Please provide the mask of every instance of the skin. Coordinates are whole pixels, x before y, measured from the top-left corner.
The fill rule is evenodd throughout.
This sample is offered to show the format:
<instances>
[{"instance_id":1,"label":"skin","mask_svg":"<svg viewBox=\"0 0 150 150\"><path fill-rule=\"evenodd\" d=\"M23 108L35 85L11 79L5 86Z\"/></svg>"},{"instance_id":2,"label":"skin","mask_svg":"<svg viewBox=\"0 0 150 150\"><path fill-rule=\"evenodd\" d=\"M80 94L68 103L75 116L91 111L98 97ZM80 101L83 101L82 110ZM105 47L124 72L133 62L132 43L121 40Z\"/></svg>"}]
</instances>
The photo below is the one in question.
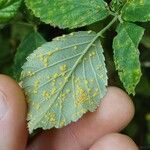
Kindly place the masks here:
<instances>
[{"instance_id":1,"label":"skin","mask_svg":"<svg viewBox=\"0 0 150 150\"><path fill-rule=\"evenodd\" d=\"M134 108L133 104L131 100L125 92L120 89L116 87L108 87L108 91L106 95L103 99L100 105L94 113L86 113L80 120L65 127L60 129L55 129L44 131L37 136L28 145L27 142L28 136L27 125L26 121L27 107L24 95L21 89L15 81L8 77L0 74L0 91L5 97L7 109L3 117L0 118L0 149L3 150L51 150L99 150L138 150L138 148L132 140L128 136L118 133L130 122L134 115Z\"/></svg>"}]
</instances>

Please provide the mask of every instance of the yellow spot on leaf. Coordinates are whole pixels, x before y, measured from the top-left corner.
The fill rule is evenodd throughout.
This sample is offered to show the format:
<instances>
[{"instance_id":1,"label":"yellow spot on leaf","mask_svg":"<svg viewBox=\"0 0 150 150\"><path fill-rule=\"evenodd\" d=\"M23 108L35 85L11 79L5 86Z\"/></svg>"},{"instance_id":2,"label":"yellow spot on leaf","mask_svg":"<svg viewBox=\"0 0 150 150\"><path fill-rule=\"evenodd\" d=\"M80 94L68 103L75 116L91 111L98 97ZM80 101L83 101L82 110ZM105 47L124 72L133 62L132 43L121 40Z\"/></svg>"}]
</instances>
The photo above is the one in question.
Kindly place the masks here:
<instances>
[{"instance_id":1,"label":"yellow spot on leaf","mask_svg":"<svg viewBox=\"0 0 150 150\"><path fill-rule=\"evenodd\" d=\"M43 91L43 94L42 94L44 98L48 99L50 96L49 92L47 91Z\"/></svg>"},{"instance_id":2,"label":"yellow spot on leaf","mask_svg":"<svg viewBox=\"0 0 150 150\"><path fill-rule=\"evenodd\" d=\"M77 46L74 46L75 51L77 48Z\"/></svg>"},{"instance_id":3,"label":"yellow spot on leaf","mask_svg":"<svg viewBox=\"0 0 150 150\"><path fill-rule=\"evenodd\" d=\"M49 51L48 54L48 56L51 56L52 54L53 53Z\"/></svg>"},{"instance_id":4,"label":"yellow spot on leaf","mask_svg":"<svg viewBox=\"0 0 150 150\"><path fill-rule=\"evenodd\" d=\"M57 74L56 72L53 76L54 79L58 78L59 76L58 72Z\"/></svg>"},{"instance_id":5,"label":"yellow spot on leaf","mask_svg":"<svg viewBox=\"0 0 150 150\"><path fill-rule=\"evenodd\" d=\"M76 106L80 106L86 102L88 101L88 96L85 90L84 91L81 87L77 87L77 92L76 93L77 97L77 101L75 102L76 104Z\"/></svg>"},{"instance_id":6,"label":"yellow spot on leaf","mask_svg":"<svg viewBox=\"0 0 150 150\"><path fill-rule=\"evenodd\" d=\"M93 32L91 31L91 30L87 32L89 33Z\"/></svg>"},{"instance_id":7,"label":"yellow spot on leaf","mask_svg":"<svg viewBox=\"0 0 150 150\"><path fill-rule=\"evenodd\" d=\"M61 66L60 65L60 69L63 73L64 72L67 70L67 65L65 64Z\"/></svg>"},{"instance_id":8,"label":"yellow spot on leaf","mask_svg":"<svg viewBox=\"0 0 150 150\"><path fill-rule=\"evenodd\" d=\"M75 33L70 33L71 36L75 35L73 34Z\"/></svg>"}]
</instances>

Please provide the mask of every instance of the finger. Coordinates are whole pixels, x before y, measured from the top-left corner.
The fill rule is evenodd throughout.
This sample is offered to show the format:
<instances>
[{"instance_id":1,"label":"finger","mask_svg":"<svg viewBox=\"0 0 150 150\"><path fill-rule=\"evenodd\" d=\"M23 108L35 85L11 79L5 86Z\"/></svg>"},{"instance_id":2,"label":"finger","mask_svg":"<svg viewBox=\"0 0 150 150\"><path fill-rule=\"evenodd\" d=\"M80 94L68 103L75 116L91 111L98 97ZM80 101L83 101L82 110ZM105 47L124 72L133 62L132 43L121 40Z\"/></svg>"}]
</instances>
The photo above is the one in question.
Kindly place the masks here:
<instances>
[{"instance_id":1,"label":"finger","mask_svg":"<svg viewBox=\"0 0 150 150\"><path fill-rule=\"evenodd\" d=\"M89 150L138 150L138 148L131 138L128 137L128 136L117 133L111 133L113 134L109 134L105 136L100 139L94 144L93 144Z\"/></svg>"},{"instance_id":2,"label":"finger","mask_svg":"<svg viewBox=\"0 0 150 150\"><path fill-rule=\"evenodd\" d=\"M70 150L70 149L74 150L78 149L79 150L88 149L93 142L106 134L119 131L123 128L129 123L132 118L134 114L134 108L133 104L131 100L126 93L119 89L114 87L109 87L108 90L107 94L103 99L99 107L96 112L92 113L88 113L77 122L69 125L68 126L61 129L50 130L49 132L43 132L41 135L37 137L30 147L31 148L36 146L35 150L42 150L43 147L44 149L45 150L51 148L54 150Z\"/></svg>"},{"instance_id":3,"label":"finger","mask_svg":"<svg viewBox=\"0 0 150 150\"><path fill-rule=\"evenodd\" d=\"M26 121L26 105L24 96L20 88L16 83L16 82L9 78L9 77L2 75L0 75L0 149L3 150L24 150L25 148L27 138Z\"/></svg>"}]
</instances>

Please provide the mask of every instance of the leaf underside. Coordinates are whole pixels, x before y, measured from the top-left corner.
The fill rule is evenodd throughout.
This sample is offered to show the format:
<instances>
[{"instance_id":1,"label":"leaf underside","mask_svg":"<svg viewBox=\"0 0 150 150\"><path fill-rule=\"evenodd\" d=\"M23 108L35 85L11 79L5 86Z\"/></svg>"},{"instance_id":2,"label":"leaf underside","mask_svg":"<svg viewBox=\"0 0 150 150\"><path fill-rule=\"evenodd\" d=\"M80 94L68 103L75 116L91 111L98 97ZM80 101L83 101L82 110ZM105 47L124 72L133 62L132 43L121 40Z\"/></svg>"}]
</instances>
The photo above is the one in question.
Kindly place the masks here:
<instances>
[{"instance_id":1,"label":"leaf underside","mask_svg":"<svg viewBox=\"0 0 150 150\"><path fill-rule=\"evenodd\" d=\"M81 31L55 38L52 42L49 42L43 45L36 50L27 58L27 61L24 65L21 79L23 84L22 84L26 94L28 97L29 110L28 117L28 125L30 133L37 128L49 129L53 127L59 128L68 124L72 121L78 120L85 112L90 111L94 111L100 103L100 99L106 94L107 77L107 73L104 60L103 51L100 41L95 39L96 35L94 32L88 31Z\"/></svg>"},{"instance_id":2,"label":"leaf underside","mask_svg":"<svg viewBox=\"0 0 150 150\"><path fill-rule=\"evenodd\" d=\"M28 8L32 10L35 16L39 17L42 21L49 24L49 23L54 26L58 26L60 28L75 28L84 26L95 22L103 19L109 15L109 9L107 5L107 3L102 0L44 0L46 1L40 0L36 1L32 0L26 0L26 4Z\"/></svg>"},{"instance_id":3,"label":"leaf underside","mask_svg":"<svg viewBox=\"0 0 150 150\"><path fill-rule=\"evenodd\" d=\"M144 33L144 29L132 23L126 23L128 22L120 24L121 25L117 28L117 32L118 34L114 39L113 43L114 53L114 59L116 67L117 71L118 69L119 76L125 88L129 94L135 94L135 88L140 79L141 75L140 63L139 58L139 54L138 45Z\"/></svg>"},{"instance_id":4,"label":"leaf underside","mask_svg":"<svg viewBox=\"0 0 150 150\"><path fill-rule=\"evenodd\" d=\"M131 21L135 22L136 21L143 22L150 21L150 0L130 0L130 1L126 3L122 10L122 18L127 21Z\"/></svg>"},{"instance_id":5,"label":"leaf underside","mask_svg":"<svg viewBox=\"0 0 150 150\"><path fill-rule=\"evenodd\" d=\"M21 4L22 0L8 0L10 1L6 0L1 0L0 3L0 23L4 23L8 21L13 17L14 17L15 14L16 16L17 11Z\"/></svg>"}]
</instances>

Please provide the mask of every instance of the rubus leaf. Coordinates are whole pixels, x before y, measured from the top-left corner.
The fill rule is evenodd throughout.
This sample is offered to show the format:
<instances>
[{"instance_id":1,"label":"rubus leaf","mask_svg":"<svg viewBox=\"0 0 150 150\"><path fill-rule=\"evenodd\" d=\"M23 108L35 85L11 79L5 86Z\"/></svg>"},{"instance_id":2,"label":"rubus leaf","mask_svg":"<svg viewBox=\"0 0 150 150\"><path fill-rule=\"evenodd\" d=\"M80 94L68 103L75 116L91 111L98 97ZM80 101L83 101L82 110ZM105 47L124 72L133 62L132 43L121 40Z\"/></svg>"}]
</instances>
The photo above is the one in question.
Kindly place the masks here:
<instances>
[{"instance_id":1,"label":"rubus leaf","mask_svg":"<svg viewBox=\"0 0 150 150\"><path fill-rule=\"evenodd\" d=\"M26 2L27 7L32 10L35 15L35 16L39 17L42 21L49 24L49 23L54 26L58 26L61 28L75 28L84 26L95 22L103 19L109 15L109 9L107 3L102 0L44 0L46 1L40 0L36 1L32 0L25 0Z\"/></svg>"},{"instance_id":2,"label":"rubus leaf","mask_svg":"<svg viewBox=\"0 0 150 150\"><path fill-rule=\"evenodd\" d=\"M126 2L126 0L111 0L110 5L112 11L116 12L120 10Z\"/></svg>"},{"instance_id":3,"label":"rubus leaf","mask_svg":"<svg viewBox=\"0 0 150 150\"><path fill-rule=\"evenodd\" d=\"M22 0L8 0L10 1L6 0L1 0L0 3L0 23L4 23L8 21L13 17L14 17L14 16L17 12L17 11L21 4Z\"/></svg>"},{"instance_id":4,"label":"rubus leaf","mask_svg":"<svg viewBox=\"0 0 150 150\"><path fill-rule=\"evenodd\" d=\"M140 63L139 58L139 54L138 45L144 33L144 29L132 23L124 22L125 23L121 23L117 29L117 31L118 35L114 38L113 44L114 54L114 59L116 67L117 71L118 69L119 76L125 88L129 94L135 94L135 88L140 79L141 75Z\"/></svg>"},{"instance_id":5,"label":"rubus leaf","mask_svg":"<svg viewBox=\"0 0 150 150\"><path fill-rule=\"evenodd\" d=\"M127 2L126 3L122 10L122 18L127 21L131 21L136 22L136 21L143 22L150 21L150 0L131 0Z\"/></svg>"},{"instance_id":6,"label":"rubus leaf","mask_svg":"<svg viewBox=\"0 0 150 150\"><path fill-rule=\"evenodd\" d=\"M21 79L22 81L22 85L28 98L29 109L28 118L29 123L28 123L30 134L34 129L39 128L48 129L54 127L59 128L68 124L72 121L76 121L78 119L87 111L94 111L99 104L102 97L106 94L107 76L102 47L100 42L97 36L94 32L88 31L81 31L55 38L52 42L49 42L43 45L36 50L27 58L27 62L23 66L23 70Z\"/></svg>"},{"instance_id":7,"label":"rubus leaf","mask_svg":"<svg viewBox=\"0 0 150 150\"><path fill-rule=\"evenodd\" d=\"M11 61L13 52L12 51L10 47L10 39L8 38L9 36L7 38L4 36L3 35L1 31L0 32L0 73L3 73L1 72L5 65L6 68L6 64L7 64Z\"/></svg>"},{"instance_id":8,"label":"rubus leaf","mask_svg":"<svg viewBox=\"0 0 150 150\"><path fill-rule=\"evenodd\" d=\"M16 53L14 60L13 73L14 71L14 78L18 81L19 81L22 69L23 68L21 68L24 63L25 63L26 59L26 57L30 54L37 48L46 42L44 38L36 31L33 31L29 33L24 39L19 46Z\"/></svg>"}]
</instances>

